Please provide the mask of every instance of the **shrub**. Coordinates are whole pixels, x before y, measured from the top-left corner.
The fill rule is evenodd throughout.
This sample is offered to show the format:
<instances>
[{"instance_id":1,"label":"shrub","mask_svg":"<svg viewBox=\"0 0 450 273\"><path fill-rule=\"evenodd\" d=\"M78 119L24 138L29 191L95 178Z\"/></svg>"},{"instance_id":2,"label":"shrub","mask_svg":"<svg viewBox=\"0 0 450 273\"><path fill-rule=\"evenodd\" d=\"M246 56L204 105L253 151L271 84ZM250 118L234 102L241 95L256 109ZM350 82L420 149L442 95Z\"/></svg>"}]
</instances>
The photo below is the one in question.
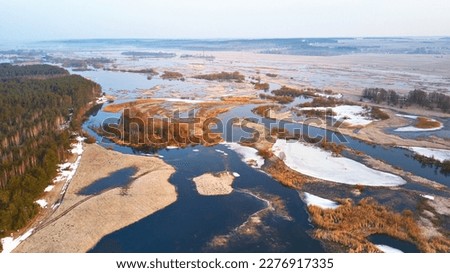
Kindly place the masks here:
<instances>
[{"instance_id":1,"label":"shrub","mask_svg":"<svg viewBox=\"0 0 450 273\"><path fill-rule=\"evenodd\" d=\"M178 72L164 71L164 72L161 76L161 78L165 80L165 79L172 80L184 80L183 76L182 74Z\"/></svg>"}]
</instances>

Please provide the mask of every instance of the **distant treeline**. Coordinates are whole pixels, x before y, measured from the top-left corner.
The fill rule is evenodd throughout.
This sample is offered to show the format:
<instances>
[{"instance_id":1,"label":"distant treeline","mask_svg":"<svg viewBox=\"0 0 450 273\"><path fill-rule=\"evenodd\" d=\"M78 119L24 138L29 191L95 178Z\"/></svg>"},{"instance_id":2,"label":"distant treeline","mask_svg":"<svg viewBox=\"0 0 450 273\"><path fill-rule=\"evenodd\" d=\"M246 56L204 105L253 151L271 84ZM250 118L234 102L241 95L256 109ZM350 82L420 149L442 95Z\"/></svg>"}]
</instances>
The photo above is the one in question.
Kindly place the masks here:
<instances>
[{"instance_id":1,"label":"distant treeline","mask_svg":"<svg viewBox=\"0 0 450 273\"><path fill-rule=\"evenodd\" d=\"M60 76L69 74L65 69L54 66L48 65L37 65L17 66L5 63L0 64L0 80L23 78L24 77L26 78L39 77Z\"/></svg>"},{"instance_id":2,"label":"distant treeline","mask_svg":"<svg viewBox=\"0 0 450 273\"><path fill-rule=\"evenodd\" d=\"M418 89L411 91L405 96L401 96L392 90L388 90L381 88L365 88L362 93L363 98L369 99L374 102L379 104L382 103L386 103L392 105L406 105L406 106L415 104L430 109L438 108L444 112L450 112L450 96L437 92L431 92L431 93Z\"/></svg>"},{"instance_id":3,"label":"distant treeline","mask_svg":"<svg viewBox=\"0 0 450 273\"><path fill-rule=\"evenodd\" d=\"M208 74L193 76L193 78L200 79L202 79L212 81L229 81L242 82L245 80L245 76L236 71L237 72L228 73L230 72L224 72Z\"/></svg>"},{"instance_id":4,"label":"distant treeline","mask_svg":"<svg viewBox=\"0 0 450 273\"><path fill-rule=\"evenodd\" d=\"M23 227L36 213L38 209L34 201L42 194L44 189L56 175L56 165L64 159L70 144L70 135L68 127L74 130L80 129L80 116L82 111L86 110L87 104L101 93L100 85L76 75L69 75L66 70L48 65L28 66L2 66L1 75L15 75L19 77L0 80L0 234ZM60 77L50 77L58 73L64 75Z\"/></svg>"},{"instance_id":5,"label":"distant treeline","mask_svg":"<svg viewBox=\"0 0 450 273\"><path fill-rule=\"evenodd\" d=\"M122 52L122 55L136 57L155 58L173 58L177 56L175 53L157 52L147 52L129 51L125 51L127 52Z\"/></svg>"}]
</instances>

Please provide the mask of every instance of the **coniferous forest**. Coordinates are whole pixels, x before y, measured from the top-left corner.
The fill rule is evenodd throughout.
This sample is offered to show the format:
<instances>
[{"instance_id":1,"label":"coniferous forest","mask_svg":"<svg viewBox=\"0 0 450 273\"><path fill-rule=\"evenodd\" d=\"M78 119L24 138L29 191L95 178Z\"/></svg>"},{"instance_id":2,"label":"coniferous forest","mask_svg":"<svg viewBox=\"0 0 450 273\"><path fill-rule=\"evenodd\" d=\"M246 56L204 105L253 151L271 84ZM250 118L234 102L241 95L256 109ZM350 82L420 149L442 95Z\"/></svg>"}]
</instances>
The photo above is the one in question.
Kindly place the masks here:
<instances>
[{"instance_id":1,"label":"coniferous forest","mask_svg":"<svg viewBox=\"0 0 450 273\"><path fill-rule=\"evenodd\" d=\"M101 93L101 89L99 85L78 75L71 75L64 69L48 65L15 66L7 64L0 64L0 234L23 227L38 211L38 207L34 202L42 194L45 187L50 184L56 173L57 164L63 160L68 154L71 132L79 130L83 112L87 110L89 102Z\"/></svg>"}]
</instances>

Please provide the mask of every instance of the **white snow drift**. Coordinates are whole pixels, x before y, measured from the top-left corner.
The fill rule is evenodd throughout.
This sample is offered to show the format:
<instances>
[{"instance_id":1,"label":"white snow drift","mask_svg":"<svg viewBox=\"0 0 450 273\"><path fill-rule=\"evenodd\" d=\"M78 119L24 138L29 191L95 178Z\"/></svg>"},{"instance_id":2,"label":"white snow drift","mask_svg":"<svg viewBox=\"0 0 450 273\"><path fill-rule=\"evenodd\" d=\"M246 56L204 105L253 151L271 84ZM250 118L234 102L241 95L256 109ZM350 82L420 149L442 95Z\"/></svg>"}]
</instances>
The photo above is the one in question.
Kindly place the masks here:
<instances>
[{"instance_id":1,"label":"white snow drift","mask_svg":"<svg viewBox=\"0 0 450 273\"><path fill-rule=\"evenodd\" d=\"M431 158L433 158L442 162L446 160L450 160L450 150L440 149L431 148L415 147L403 147L410 150L417 154Z\"/></svg>"},{"instance_id":2,"label":"white snow drift","mask_svg":"<svg viewBox=\"0 0 450 273\"><path fill-rule=\"evenodd\" d=\"M309 205L313 205L319 207L323 209L334 209L340 206L335 202L334 201L317 196L306 192L305 191L302 195L301 193L302 199L309 207Z\"/></svg>"},{"instance_id":3,"label":"white snow drift","mask_svg":"<svg viewBox=\"0 0 450 273\"><path fill-rule=\"evenodd\" d=\"M332 117L337 120L342 120L347 124L351 126L365 126L371 123L374 120L368 116L368 110L363 108L362 106L354 105L341 105L334 107L303 107L299 110L314 110L325 111L330 108L336 115Z\"/></svg>"},{"instance_id":4,"label":"white snow drift","mask_svg":"<svg viewBox=\"0 0 450 273\"><path fill-rule=\"evenodd\" d=\"M335 157L329 152L313 146L298 142L294 142L278 139L272 149L276 156L283 158L286 165L292 169L306 175L334 182L353 185L380 186L397 186L405 184L407 182L399 176L384 172L379 171L369 168L363 164L344 157Z\"/></svg>"}]
</instances>

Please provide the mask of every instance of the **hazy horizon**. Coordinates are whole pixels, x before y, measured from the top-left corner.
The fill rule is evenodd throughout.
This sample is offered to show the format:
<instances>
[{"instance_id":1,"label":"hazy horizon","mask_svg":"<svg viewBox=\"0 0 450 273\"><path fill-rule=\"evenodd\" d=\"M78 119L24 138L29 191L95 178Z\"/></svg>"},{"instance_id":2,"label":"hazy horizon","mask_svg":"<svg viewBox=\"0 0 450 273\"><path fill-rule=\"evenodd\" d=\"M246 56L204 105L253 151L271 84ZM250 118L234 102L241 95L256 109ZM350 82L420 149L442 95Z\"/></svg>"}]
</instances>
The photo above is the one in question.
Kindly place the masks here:
<instances>
[{"instance_id":1,"label":"hazy horizon","mask_svg":"<svg viewBox=\"0 0 450 273\"><path fill-rule=\"evenodd\" d=\"M356 2L348 0L326 0L318 2L291 0L277 1L262 0L214 2L203 0L183 1L179 0L157 1L136 0L129 2L114 0L79 1L67 0L45 0L37 2L22 0L12 1L0 0L4 13L0 18L0 42L29 41L47 41L101 39L226 39L303 38L389 37L450 37L450 18L446 15L450 7L450 2L443 0L420 1L416 0L409 1L401 0L393 2L386 0L377 1L363 0Z\"/></svg>"}]
</instances>

